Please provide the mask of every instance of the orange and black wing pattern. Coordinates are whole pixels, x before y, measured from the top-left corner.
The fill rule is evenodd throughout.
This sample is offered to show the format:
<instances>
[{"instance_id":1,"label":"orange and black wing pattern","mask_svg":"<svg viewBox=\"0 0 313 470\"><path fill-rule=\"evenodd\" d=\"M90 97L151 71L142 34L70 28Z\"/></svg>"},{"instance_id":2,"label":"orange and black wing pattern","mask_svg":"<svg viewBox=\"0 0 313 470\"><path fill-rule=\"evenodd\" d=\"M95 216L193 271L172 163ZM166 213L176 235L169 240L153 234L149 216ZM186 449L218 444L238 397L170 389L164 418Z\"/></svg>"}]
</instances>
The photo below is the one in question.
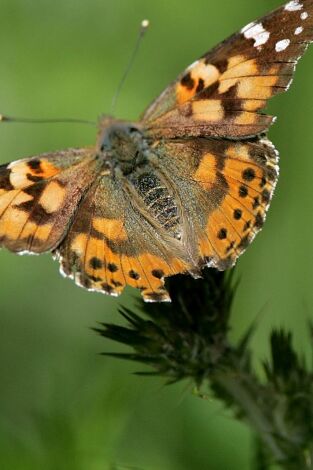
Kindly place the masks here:
<instances>
[{"instance_id":1,"label":"orange and black wing pattern","mask_svg":"<svg viewBox=\"0 0 313 470\"><path fill-rule=\"evenodd\" d=\"M194 262L194 267L210 266L223 270L233 266L238 257L248 246L263 226L268 208L275 188L278 176L278 153L268 139L262 138L239 142L223 140L218 141L199 138L197 139L187 139L161 143L155 148L164 171L177 191L176 198L181 201L182 211L185 215L183 222L185 237L182 241L185 245L185 251L190 253Z\"/></svg>"},{"instance_id":2,"label":"orange and black wing pattern","mask_svg":"<svg viewBox=\"0 0 313 470\"><path fill-rule=\"evenodd\" d=\"M205 265L222 270L231 267L263 226L278 177L278 153L265 134L274 118L262 113L269 99L290 86L296 64L313 38L313 0L293 0L262 19L251 23L188 67L147 110L139 123L130 123L106 117L99 124L98 142L94 148L73 149L31 157L0 167L0 245L19 253L39 253L51 251L61 264L61 272L86 289L118 296L127 285L138 288L146 301L170 301L164 285L165 277L180 273L189 273L197 277Z\"/></svg>"},{"instance_id":3,"label":"orange and black wing pattern","mask_svg":"<svg viewBox=\"0 0 313 470\"><path fill-rule=\"evenodd\" d=\"M286 91L290 85L297 62L313 39L313 0L295 0L289 2L265 17L248 25L239 32L227 39L194 63L183 72L176 81L165 90L146 111L143 117L144 126L151 136L174 138L185 136L206 136L236 138L255 136L267 130L273 121L273 117L260 112L266 105L268 99L277 94Z\"/></svg>"},{"instance_id":4,"label":"orange and black wing pattern","mask_svg":"<svg viewBox=\"0 0 313 470\"><path fill-rule=\"evenodd\" d=\"M135 204L136 194L127 191L123 185L107 176L99 176L81 205L64 240L56 251L56 256L60 261L63 274L75 280L77 284L90 290L117 296L122 292L127 285L138 288L146 301L170 301L169 296L164 287L164 277L187 271L189 265L178 242L174 240L166 240L167 234L163 227L157 223L153 226L148 222L147 218L140 210L142 204L138 198Z\"/></svg>"},{"instance_id":5,"label":"orange and black wing pattern","mask_svg":"<svg viewBox=\"0 0 313 470\"><path fill-rule=\"evenodd\" d=\"M26 158L0 167L0 244L12 251L22 253L40 253L49 251L56 247L64 236L80 201L95 175L95 163L91 155L91 151L87 149L72 149L65 151L43 154L37 157Z\"/></svg>"}]
</instances>

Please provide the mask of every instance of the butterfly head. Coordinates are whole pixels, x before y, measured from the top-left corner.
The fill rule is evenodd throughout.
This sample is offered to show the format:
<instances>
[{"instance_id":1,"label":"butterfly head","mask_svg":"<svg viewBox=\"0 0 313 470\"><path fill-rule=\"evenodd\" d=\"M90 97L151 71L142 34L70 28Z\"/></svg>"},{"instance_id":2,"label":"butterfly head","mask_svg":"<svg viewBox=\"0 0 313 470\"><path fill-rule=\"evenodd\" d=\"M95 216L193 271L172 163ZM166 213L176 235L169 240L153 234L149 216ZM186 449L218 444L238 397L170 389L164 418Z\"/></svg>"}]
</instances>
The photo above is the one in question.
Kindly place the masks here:
<instances>
[{"instance_id":1,"label":"butterfly head","mask_svg":"<svg viewBox=\"0 0 313 470\"><path fill-rule=\"evenodd\" d=\"M144 141L139 126L127 121L117 120L110 116L105 116L100 120L97 144L97 151L106 159L110 160L114 167L119 167L124 174L128 174L137 163L138 159L143 154Z\"/></svg>"}]
</instances>

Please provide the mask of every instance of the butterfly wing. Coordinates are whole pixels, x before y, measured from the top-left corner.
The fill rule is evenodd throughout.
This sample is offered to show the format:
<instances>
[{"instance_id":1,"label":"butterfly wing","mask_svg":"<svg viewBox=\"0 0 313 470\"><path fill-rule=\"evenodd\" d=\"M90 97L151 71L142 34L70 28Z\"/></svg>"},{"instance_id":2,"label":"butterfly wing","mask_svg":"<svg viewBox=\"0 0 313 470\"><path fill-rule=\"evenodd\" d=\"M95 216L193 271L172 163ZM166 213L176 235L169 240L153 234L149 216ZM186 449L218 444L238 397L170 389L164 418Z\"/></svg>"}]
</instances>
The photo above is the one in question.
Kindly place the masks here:
<instances>
[{"instance_id":1,"label":"butterfly wing","mask_svg":"<svg viewBox=\"0 0 313 470\"><path fill-rule=\"evenodd\" d=\"M313 0L295 0L289 2L265 17L250 24L223 42L190 66L152 104L146 111L143 117L144 126L149 134L156 137L203 136L215 136L231 138L245 137L257 135L267 130L273 121L273 117L259 113L266 105L269 98L288 89L298 60L303 54L309 42L313 41Z\"/></svg>"},{"instance_id":2,"label":"butterfly wing","mask_svg":"<svg viewBox=\"0 0 313 470\"><path fill-rule=\"evenodd\" d=\"M79 204L95 175L97 165L90 149L70 149L65 151L44 154L34 157L16 161L0 167L0 244L13 252L41 253L52 250L62 239Z\"/></svg>"},{"instance_id":3,"label":"butterfly wing","mask_svg":"<svg viewBox=\"0 0 313 470\"><path fill-rule=\"evenodd\" d=\"M173 189L183 227L181 241L169 233L163 220L163 225L151 219L141 204L127 188L129 184L125 180L111 177L111 173L100 166L90 149L70 150L17 161L0 169L0 227L1 245L18 252L38 253L55 250L56 257L60 260L62 272L75 280L77 284L88 289L119 296L126 285L139 288L146 301L165 301L170 299L164 287L164 277L187 271L194 273L205 264L224 269L232 264L262 226L267 208L277 178L276 153L267 140L258 139L254 142L243 142L216 141L199 138L180 141L164 142L154 145L153 151L158 158L155 170L166 184ZM163 195L156 194L157 199Z\"/></svg>"},{"instance_id":4,"label":"butterfly wing","mask_svg":"<svg viewBox=\"0 0 313 470\"><path fill-rule=\"evenodd\" d=\"M75 280L77 284L90 290L96 291L113 295L119 295L127 284L139 288L146 301L169 301L168 292L164 289L164 277L188 270L188 263L184 259L184 255L178 242L169 238L161 226L153 226L140 211L141 204L136 199L136 195L127 192L127 182L107 176L97 178L87 196L81 204L78 212L65 239L56 251L56 256L60 261L63 274Z\"/></svg>"},{"instance_id":5,"label":"butterfly wing","mask_svg":"<svg viewBox=\"0 0 313 470\"><path fill-rule=\"evenodd\" d=\"M78 285L93 290L114 295L119 295L127 284L139 288L146 301L165 301L170 299L164 287L164 277L187 270L187 264L177 242L166 240L166 232L162 242L162 226L159 234L134 207L120 179L114 179L103 163L105 159L97 159L93 149L70 149L65 151L45 154L17 161L0 167L0 244L12 251L31 254L54 251L56 257L60 259L62 273L74 279Z\"/></svg>"},{"instance_id":6,"label":"butterfly wing","mask_svg":"<svg viewBox=\"0 0 313 470\"><path fill-rule=\"evenodd\" d=\"M158 141L152 146L158 157L161 168L176 190L176 195L185 211L183 241L195 264L215 266L221 270L231 266L252 240L263 224L278 176L278 154L271 143L263 136L273 121L273 117L261 113L269 98L288 89L298 60L313 39L313 0L295 0L289 2L265 17L248 25L206 54L183 72L144 113L142 124L148 136Z\"/></svg>"},{"instance_id":7,"label":"butterfly wing","mask_svg":"<svg viewBox=\"0 0 313 470\"><path fill-rule=\"evenodd\" d=\"M196 266L210 265L223 270L233 265L238 257L253 239L258 231L262 228L278 176L278 154L269 140L265 138L258 138L253 141L234 142L225 140L217 141L200 138L158 143L154 150L158 156L160 167L173 186L175 185L176 197L182 207L184 224L184 236L182 240L185 252L190 254Z\"/></svg>"}]
</instances>

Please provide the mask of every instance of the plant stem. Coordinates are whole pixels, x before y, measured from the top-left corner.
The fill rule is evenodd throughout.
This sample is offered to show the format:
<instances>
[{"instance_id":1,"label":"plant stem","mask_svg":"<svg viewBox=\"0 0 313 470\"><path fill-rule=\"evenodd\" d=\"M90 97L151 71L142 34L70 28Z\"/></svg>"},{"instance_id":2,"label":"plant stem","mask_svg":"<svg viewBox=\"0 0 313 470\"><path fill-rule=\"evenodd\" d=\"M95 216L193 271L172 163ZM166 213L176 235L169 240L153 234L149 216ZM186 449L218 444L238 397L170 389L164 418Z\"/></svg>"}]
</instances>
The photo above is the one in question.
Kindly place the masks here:
<instances>
[{"instance_id":1,"label":"plant stem","mask_svg":"<svg viewBox=\"0 0 313 470\"><path fill-rule=\"evenodd\" d=\"M223 389L232 399L244 416L251 426L259 435L271 451L276 461L284 461L287 457L284 452L279 446L273 437L274 431L270 422L266 416L262 412L257 403L257 395L252 393L251 386L251 381L242 377L242 372L237 374L234 372L229 373L216 373L211 379L212 385L217 384L218 387Z\"/></svg>"}]
</instances>

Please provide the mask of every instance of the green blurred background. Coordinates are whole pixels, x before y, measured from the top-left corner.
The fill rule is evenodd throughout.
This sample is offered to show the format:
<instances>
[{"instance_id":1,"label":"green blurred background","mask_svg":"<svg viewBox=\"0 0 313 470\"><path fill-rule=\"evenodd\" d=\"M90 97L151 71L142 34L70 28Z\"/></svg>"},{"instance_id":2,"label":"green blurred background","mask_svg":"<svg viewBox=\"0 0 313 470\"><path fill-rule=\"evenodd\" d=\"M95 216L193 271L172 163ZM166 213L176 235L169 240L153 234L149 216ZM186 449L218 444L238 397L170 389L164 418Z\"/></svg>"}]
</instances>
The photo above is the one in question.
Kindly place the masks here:
<instances>
[{"instance_id":1,"label":"green blurred background","mask_svg":"<svg viewBox=\"0 0 313 470\"><path fill-rule=\"evenodd\" d=\"M40 257L21 257L2 251L0 255L0 291L1 305L0 328L0 469L60 469L97 470L135 468L147 470L251 469L253 439L246 427L236 421L214 400L201 400L192 395L188 382L166 388L162 379L150 379L132 376L136 366L101 357L98 353L115 349L113 345L96 336L89 328L99 321L121 321L117 314L118 304L130 305L137 294L131 288L118 300L84 291L59 275L57 264L47 255ZM20 116L97 118L101 113L110 111L111 100L132 50L140 21L148 17L152 25L119 100L117 113L120 118L136 118L150 101L186 66L216 43L243 25L279 5L280 1L174 0L0 0L0 112ZM308 354L306 324L313 301L312 279L313 261L312 251L313 111L313 47L299 65L293 87L288 94L276 98L269 109L280 118L269 134L281 152L281 176L265 228L238 263L238 270L241 280L232 318L232 334L234 342L261 312L259 327L252 343L256 368L268 354L268 337L272 327L282 325L294 332L296 345L304 354ZM0 147L1 163L47 151L94 143L96 130L87 126L63 124L47 125L2 124L0 128Z\"/></svg>"}]
</instances>

